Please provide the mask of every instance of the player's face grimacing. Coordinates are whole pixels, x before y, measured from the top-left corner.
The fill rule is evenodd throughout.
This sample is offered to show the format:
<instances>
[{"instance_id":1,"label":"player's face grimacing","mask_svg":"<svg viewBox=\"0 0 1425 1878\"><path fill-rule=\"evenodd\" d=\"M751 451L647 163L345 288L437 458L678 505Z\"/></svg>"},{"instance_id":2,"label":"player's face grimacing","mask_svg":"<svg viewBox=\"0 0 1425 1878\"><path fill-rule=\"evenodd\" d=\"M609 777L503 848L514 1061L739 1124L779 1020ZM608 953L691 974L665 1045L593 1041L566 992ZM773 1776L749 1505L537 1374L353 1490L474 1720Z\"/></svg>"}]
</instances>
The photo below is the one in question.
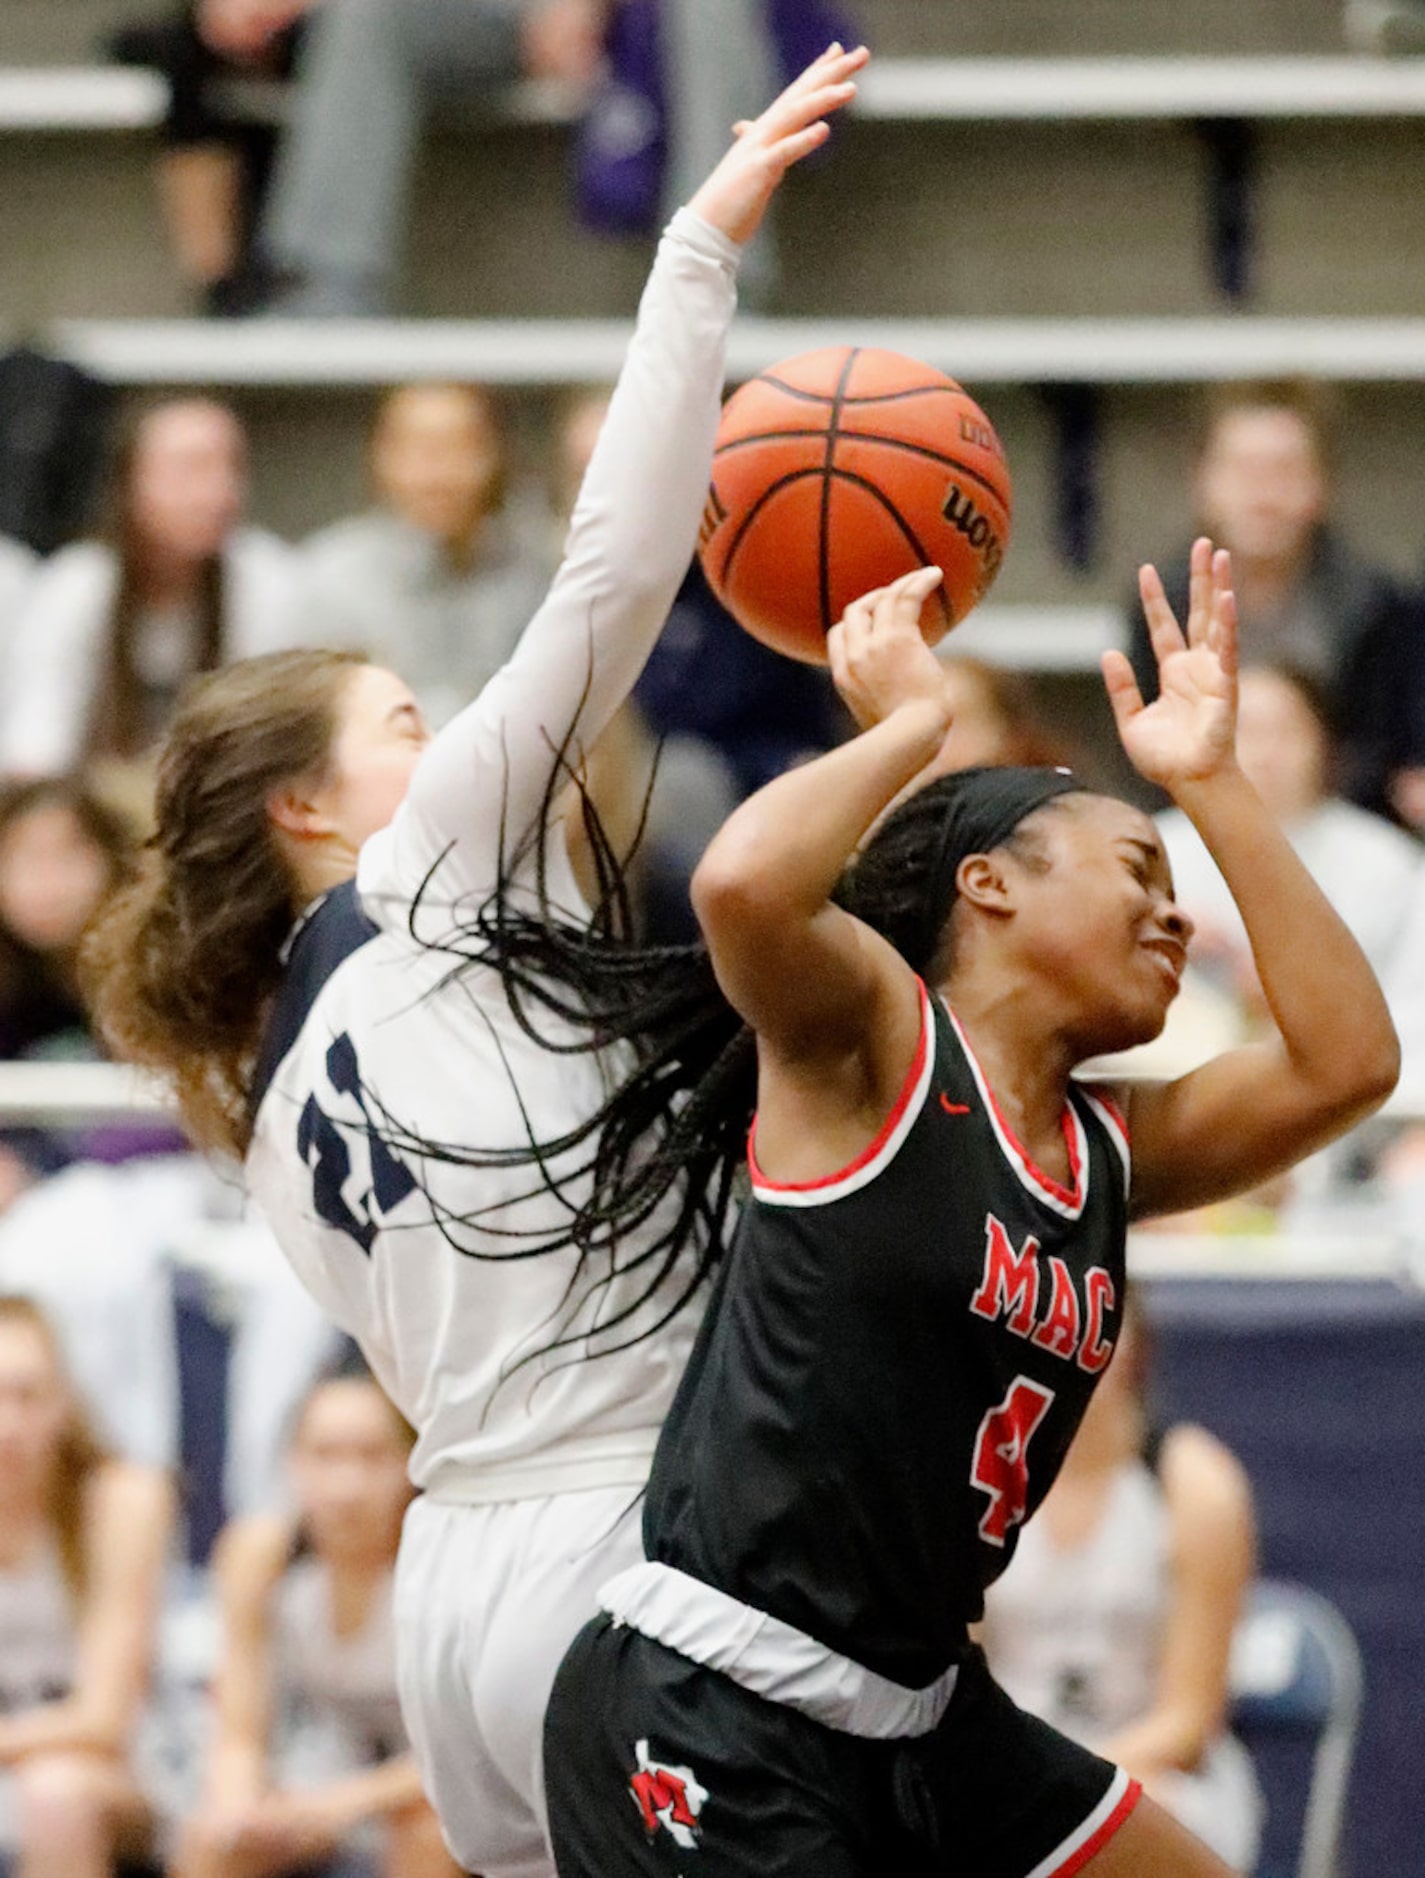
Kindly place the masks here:
<instances>
[{"instance_id":1,"label":"player's face grimacing","mask_svg":"<svg viewBox=\"0 0 1425 1878\"><path fill-rule=\"evenodd\" d=\"M1152 820L1134 807L1109 797L1086 794L1061 799L1035 818L1035 833L1042 845L1044 866L1023 869L1017 887L1019 941L1068 1004L1066 1028L1079 1040L1085 1057L1129 1048L1158 1036L1179 989L1193 924L1175 903L1168 860Z\"/></svg>"}]
</instances>

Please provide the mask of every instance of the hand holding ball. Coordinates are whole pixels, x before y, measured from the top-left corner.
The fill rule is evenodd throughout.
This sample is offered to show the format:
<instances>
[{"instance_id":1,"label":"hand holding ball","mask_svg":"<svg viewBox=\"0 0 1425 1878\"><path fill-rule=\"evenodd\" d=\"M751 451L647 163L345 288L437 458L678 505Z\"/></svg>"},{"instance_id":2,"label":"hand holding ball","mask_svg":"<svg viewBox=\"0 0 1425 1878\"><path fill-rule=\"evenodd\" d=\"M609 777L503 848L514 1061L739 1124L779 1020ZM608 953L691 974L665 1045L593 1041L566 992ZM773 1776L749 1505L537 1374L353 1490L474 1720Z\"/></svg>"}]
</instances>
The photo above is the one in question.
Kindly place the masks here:
<instances>
[{"instance_id":1,"label":"hand holding ball","mask_svg":"<svg viewBox=\"0 0 1425 1878\"><path fill-rule=\"evenodd\" d=\"M774 649L805 661L826 663L826 634L854 599L928 563L943 567L945 580L925 604L921 627L932 644L964 618L990 587L1008 546L1012 496L1003 450L986 415L955 381L916 361L877 349L840 347L802 355L763 372L728 399L719 432L699 549L705 573L718 597L745 629Z\"/></svg>"}]
</instances>

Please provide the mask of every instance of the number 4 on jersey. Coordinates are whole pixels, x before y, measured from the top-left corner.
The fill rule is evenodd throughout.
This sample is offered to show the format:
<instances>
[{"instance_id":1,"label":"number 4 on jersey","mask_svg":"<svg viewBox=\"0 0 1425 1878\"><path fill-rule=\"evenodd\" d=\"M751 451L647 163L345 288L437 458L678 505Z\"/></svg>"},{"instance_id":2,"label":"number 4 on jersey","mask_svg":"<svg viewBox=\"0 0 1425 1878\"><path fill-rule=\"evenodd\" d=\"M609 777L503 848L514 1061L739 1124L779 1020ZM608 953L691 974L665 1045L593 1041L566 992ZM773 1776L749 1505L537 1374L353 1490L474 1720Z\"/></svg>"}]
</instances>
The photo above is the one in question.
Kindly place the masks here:
<instances>
[{"instance_id":1,"label":"number 4 on jersey","mask_svg":"<svg viewBox=\"0 0 1425 1878\"><path fill-rule=\"evenodd\" d=\"M989 1543L1003 1548L1010 1529L1024 1520L1027 1505L1029 1479L1027 1453L1030 1440L1054 1400L1054 1391L1019 1375L1001 1404L987 1412L979 1428L971 1474L972 1483L990 1496L990 1503L979 1523L979 1535Z\"/></svg>"}]
</instances>

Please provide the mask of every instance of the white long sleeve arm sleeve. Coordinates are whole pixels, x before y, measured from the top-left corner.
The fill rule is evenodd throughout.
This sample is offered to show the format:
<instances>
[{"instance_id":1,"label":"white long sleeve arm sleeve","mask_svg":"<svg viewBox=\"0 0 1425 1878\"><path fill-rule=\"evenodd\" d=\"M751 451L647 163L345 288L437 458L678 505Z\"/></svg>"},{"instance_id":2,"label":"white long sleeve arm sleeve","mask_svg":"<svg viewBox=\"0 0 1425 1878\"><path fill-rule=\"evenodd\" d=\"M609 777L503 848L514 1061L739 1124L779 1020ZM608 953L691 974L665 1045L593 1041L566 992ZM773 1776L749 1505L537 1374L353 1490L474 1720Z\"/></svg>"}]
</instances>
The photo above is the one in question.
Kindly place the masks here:
<instances>
[{"instance_id":1,"label":"white long sleeve arm sleeve","mask_svg":"<svg viewBox=\"0 0 1425 1878\"><path fill-rule=\"evenodd\" d=\"M576 750L586 750L626 699L658 636L691 559L705 499L723 382L726 338L735 305L737 246L684 208L665 231L641 304L638 324L574 512L563 561L547 596L509 660L474 702L445 728L421 760L406 800L391 826L365 845L359 877L361 895L380 919L383 899L408 904L437 860L445 856L434 890L440 901L490 889L500 870L502 833L506 859L528 835L547 797L555 754L577 722Z\"/></svg>"}]
</instances>

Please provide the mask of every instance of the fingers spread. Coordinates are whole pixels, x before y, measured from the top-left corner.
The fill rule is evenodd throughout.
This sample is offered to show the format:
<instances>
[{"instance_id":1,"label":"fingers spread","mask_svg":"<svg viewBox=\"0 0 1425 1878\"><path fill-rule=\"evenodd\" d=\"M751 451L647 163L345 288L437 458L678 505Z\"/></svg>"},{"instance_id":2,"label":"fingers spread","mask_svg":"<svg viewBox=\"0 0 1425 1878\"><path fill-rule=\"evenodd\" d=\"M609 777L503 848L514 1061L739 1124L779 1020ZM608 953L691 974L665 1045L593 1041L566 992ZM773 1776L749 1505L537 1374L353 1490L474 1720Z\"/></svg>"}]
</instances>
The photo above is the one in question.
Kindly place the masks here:
<instances>
[{"instance_id":1,"label":"fingers spread","mask_svg":"<svg viewBox=\"0 0 1425 1878\"><path fill-rule=\"evenodd\" d=\"M1130 662L1123 652L1109 649L1101 655L1101 669L1112 710L1119 727L1123 726L1144 709L1143 700Z\"/></svg>"},{"instance_id":2,"label":"fingers spread","mask_svg":"<svg viewBox=\"0 0 1425 1878\"><path fill-rule=\"evenodd\" d=\"M1213 545L1207 537L1200 537L1193 542L1190 560L1189 603L1186 638L1190 645L1206 643L1212 611L1215 586Z\"/></svg>"},{"instance_id":3,"label":"fingers spread","mask_svg":"<svg viewBox=\"0 0 1425 1878\"><path fill-rule=\"evenodd\" d=\"M1139 569L1139 590L1153 651L1159 664L1172 653L1183 648L1184 638L1165 594L1160 576L1153 566L1145 565Z\"/></svg>"}]
</instances>

